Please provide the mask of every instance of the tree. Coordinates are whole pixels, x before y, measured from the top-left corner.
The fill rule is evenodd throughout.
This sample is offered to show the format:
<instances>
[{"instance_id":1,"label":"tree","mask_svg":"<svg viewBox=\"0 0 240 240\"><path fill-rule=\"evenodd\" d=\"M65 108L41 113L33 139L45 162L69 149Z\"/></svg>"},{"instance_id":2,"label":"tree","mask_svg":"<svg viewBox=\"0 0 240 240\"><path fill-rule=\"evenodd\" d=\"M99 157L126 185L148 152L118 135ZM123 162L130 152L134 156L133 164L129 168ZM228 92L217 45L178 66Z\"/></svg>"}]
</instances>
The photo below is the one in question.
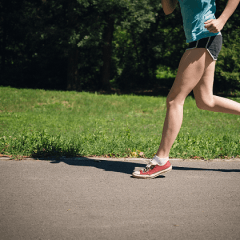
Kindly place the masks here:
<instances>
[{"instance_id":1,"label":"tree","mask_svg":"<svg viewBox=\"0 0 240 240\"><path fill-rule=\"evenodd\" d=\"M20 10L23 4L23 0L15 1L2 0L0 3L0 54L0 62L1 60L0 69L0 75L2 79L5 74L6 68L8 68L11 64L13 60L16 56L16 52L22 51L17 47L12 47L11 44L16 43L17 39L16 37L16 33L19 33L21 29L17 29L16 26L15 21L17 21L20 16L19 8Z\"/></svg>"},{"instance_id":2,"label":"tree","mask_svg":"<svg viewBox=\"0 0 240 240\"><path fill-rule=\"evenodd\" d=\"M164 66L172 72L177 69L180 58L186 47L184 32L182 26L182 19L179 5L171 15L165 17L159 0L68 0L14 0L10 2L6 0L1 0L0 5L0 48L1 54L0 58L1 84L5 84L20 87L30 87L75 90L90 90L109 89L113 87L122 89L151 88L155 86L170 86L171 82L156 79L156 70ZM239 36L240 16L238 8L222 31L224 38L224 46L221 52L216 67L216 85L222 88L229 87L234 88L238 83L238 76ZM217 2L218 16L226 5L226 1L221 0Z\"/></svg>"},{"instance_id":3,"label":"tree","mask_svg":"<svg viewBox=\"0 0 240 240\"><path fill-rule=\"evenodd\" d=\"M68 65L67 84L67 89L70 90L81 90L81 86L79 78L78 61L79 55L79 51L76 40L76 36L70 43L69 46L70 44L68 51ZM79 26L78 25L79 18L74 9L76 9L77 1L73 0L69 0L68 3L68 26L73 30L72 33L73 35L75 29Z\"/></svg>"}]
</instances>

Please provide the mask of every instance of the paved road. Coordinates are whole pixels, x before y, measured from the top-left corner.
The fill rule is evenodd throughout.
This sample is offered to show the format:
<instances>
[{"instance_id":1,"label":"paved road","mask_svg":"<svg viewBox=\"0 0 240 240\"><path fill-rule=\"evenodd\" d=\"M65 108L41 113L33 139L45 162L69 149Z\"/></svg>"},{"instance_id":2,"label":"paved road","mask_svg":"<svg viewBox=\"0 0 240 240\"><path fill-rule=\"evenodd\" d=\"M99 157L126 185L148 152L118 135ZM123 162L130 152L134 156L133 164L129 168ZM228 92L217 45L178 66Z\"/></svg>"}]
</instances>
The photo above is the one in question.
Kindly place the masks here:
<instances>
[{"instance_id":1,"label":"paved road","mask_svg":"<svg viewBox=\"0 0 240 240\"><path fill-rule=\"evenodd\" d=\"M131 173L134 168L144 166L141 160L126 160L112 159L97 161L92 159L72 160L65 159L61 161L50 161L34 160L12 161L0 160L0 187L1 191L0 202L0 240L37 240L41 239L60 240L65 239L78 240L133 240L137 239L151 240L155 239L200 240L214 239L221 240L240 239L240 160L228 161L193 161L171 160L174 170L153 180L146 180L131 178Z\"/></svg>"}]
</instances>

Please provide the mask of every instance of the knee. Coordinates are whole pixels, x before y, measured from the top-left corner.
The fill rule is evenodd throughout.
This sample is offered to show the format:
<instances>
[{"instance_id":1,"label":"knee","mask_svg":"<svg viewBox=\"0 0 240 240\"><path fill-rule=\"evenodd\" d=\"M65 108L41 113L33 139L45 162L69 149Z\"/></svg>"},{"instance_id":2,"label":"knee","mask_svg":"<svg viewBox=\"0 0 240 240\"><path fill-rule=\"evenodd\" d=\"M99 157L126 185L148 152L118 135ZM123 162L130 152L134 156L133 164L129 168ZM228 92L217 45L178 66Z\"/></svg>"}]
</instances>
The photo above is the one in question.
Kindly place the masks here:
<instances>
[{"instance_id":1,"label":"knee","mask_svg":"<svg viewBox=\"0 0 240 240\"><path fill-rule=\"evenodd\" d=\"M168 109L172 107L181 106L185 105L184 104L184 100L186 99L183 99L181 100L170 95L168 95L166 100L166 104Z\"/></svg>"},{"instance_id":2,"label":"knee","mask_svg":"<svg viewBox=\"0 0 240 240\"><path fill-rule=\"evenodd\" d=\"M196 100L196 104L199 109L204 110L209 110L213 108L214 107L214 103L213 99L209 100L210 99L199 99L201 100Z\"/></svg>"}]
</instances>

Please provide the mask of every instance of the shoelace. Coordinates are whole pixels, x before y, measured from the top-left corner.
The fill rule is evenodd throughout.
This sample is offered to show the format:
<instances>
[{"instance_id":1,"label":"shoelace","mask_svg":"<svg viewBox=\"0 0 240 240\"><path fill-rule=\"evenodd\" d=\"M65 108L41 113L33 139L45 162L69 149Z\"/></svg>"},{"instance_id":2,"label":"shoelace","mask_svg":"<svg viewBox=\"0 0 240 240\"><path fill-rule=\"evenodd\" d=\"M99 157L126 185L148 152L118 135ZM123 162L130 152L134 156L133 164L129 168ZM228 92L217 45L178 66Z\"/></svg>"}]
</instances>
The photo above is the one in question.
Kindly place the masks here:
<instances>
[{"instance_id":1,"label":"shoelace","mask_svg":"<svg viewBox=\"0 0 240 240\"><path fill-rule=\"evenodd\" d=\"M142 172L146 172L153 169L155 166L156 165L152 165L150 160L150 163L147 165L146 166L143 170L142 168Z\"/></svg>"}]
</instances>

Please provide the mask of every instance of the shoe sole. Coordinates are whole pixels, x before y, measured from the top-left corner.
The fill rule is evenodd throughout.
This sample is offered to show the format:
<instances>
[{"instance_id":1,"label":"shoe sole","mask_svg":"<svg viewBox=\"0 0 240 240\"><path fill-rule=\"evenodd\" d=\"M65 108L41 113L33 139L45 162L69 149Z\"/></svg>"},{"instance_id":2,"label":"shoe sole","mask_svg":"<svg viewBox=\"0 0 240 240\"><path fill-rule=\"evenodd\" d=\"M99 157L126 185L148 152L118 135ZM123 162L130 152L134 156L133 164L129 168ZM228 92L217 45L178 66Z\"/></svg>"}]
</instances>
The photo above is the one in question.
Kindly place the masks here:
<instances>
[{"instance_id":1,"label":"shoe sole","mask_svg":"<svg viewBox=\"0 0 240 240\"><path fill-rule=\"evenodd\" d=\"M132 175L133 177L143 179L152 179L158 177L158 176L164 174L162 173L166 173L172 170L172 166L170 166L170 167L166 169L155 173L151 175L134 175L134 172Z\"/></svg>"}]
</instances>

